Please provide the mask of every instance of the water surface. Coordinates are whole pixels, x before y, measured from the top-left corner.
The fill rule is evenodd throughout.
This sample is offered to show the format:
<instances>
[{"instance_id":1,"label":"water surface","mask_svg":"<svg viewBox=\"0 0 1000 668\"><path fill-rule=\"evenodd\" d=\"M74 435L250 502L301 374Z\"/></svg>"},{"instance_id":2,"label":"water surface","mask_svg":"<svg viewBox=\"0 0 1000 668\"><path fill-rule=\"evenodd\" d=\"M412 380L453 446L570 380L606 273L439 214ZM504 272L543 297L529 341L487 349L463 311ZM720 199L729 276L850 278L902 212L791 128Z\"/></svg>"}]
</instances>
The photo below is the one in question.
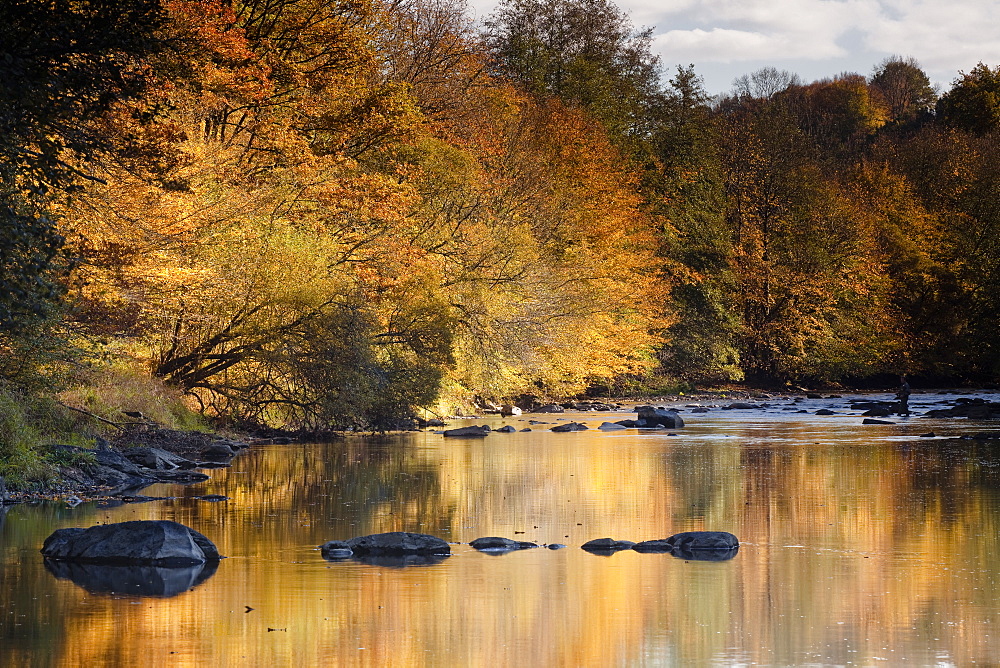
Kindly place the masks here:
<instances>
[{"instance_id":1,"label":"water surface","mask_svg":"<svg viewBox=\"0 0 1000 668\"><path fill-rule=\"evenodd\" d=\"M482 440L454 440L430 433L258 448L242 454L199 486L153 486L146 494L178 496L174 500L118 506L48 504L22 505L0 510L0 666L223 666L471 666L990 665L1000 661L1000 606L994 593L1000 574L1000 448L998 442L919 437L929 431L953 437L990 428L960 420L897 419L895 425L863 425L842 399L772 401L768 409L683 414L689 426L671 432L596 432L601 421L629 416L591 413L481 420L524 428L535 418L531 433L493 434ZM54 529L136 519L172 519L206 534L228 558L192 589L184 582L155 596L96 593L47 571L37 550ZM316 547L326 541L397 529L434 534L454 543L453 556L436 565L401 568L324 560ZM741 550L731 561L709 562L627 551L606 558L578 549L587 540L604 537L641 541L699 529L731 531L741 539ZM570 546L494 555L475 552L467 543L486 535ZM591 431L553 434L546 429L568 418L586 422ZM943 397L915 394L910 403L919 413ZM193 498L203 494L226 494L228 501L213 503ZM815 416L820 407L832 407L839 415Z\"/></svg>"}]
</instances>

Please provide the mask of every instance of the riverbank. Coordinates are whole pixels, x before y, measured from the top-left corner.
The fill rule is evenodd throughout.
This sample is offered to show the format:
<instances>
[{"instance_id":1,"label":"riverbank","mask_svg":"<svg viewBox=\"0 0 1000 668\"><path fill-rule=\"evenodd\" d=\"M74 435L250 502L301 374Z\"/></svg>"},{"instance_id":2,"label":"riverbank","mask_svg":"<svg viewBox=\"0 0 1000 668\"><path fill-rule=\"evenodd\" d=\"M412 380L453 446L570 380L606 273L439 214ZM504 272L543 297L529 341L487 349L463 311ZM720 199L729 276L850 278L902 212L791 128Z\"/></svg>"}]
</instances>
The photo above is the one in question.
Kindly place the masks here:
<instances>
[{"instance_id":1,"label":"riverbank","mask_svg":"<svg viewBox=\"0 0 1000 668\"><path fill-rule=\"evenodd\" d=\"M95 448L59 443L40 446L38 455L49 469L44 479L34 481L20 488L7 489L0 478L0 503L9 504L37 500L68 499L73 503L89 500L118 498L141 499L140 490L153 484L164 482L184 484L208 480L210 476L202 471L225 467L236 454L251 445L247 441L199 431L174 430L153 425L144 425L109 440L99 437Z\"/></svg>"}]
</instances>

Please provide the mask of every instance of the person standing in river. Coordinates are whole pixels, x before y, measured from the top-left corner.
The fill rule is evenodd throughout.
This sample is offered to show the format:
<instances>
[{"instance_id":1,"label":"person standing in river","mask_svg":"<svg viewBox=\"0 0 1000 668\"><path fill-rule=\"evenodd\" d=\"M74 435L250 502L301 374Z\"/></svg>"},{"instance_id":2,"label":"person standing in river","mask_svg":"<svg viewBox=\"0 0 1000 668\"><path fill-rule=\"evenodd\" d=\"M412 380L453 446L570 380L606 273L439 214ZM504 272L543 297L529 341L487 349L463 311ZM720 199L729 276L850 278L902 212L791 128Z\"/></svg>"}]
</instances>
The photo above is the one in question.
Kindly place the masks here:
<instances>
[{"instance_id":1,"label":"person standing in river","mask_svg":"<svg viewBox=\"0 0 1000 668\"><path fill-rule=\"evenodd\" d=\"M910 386L904 376L900 376L900 387L896 394L899 404L897 412L898 414L908 416L910 412L908 406L908 402L911 391Z\"/></svg>"}]
</instances>

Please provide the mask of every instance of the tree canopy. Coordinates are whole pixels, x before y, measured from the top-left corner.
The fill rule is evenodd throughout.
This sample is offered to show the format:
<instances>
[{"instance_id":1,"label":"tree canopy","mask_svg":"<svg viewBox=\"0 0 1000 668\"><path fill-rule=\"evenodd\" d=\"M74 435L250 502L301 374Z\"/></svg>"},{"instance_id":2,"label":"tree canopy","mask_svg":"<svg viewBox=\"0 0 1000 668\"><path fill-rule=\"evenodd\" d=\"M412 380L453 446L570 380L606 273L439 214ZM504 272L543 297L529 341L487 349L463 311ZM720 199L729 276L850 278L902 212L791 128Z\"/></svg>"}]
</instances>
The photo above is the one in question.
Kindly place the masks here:
<instances>
[{"instance_id":1,"label":"tree canopy","mask_svg":"<svg viewBox=\"0 0 1000 668\"><path fill-rule=\"evenodd\" d=\"M86 363L125 366L168 383L204 414L232 424L316 429L392 427L423 409L442 414L472 400L550 399L664 378L686 383L747 380L768 384L835 381L903 371L950 379L996 379L1000 364L991 326L999 306L997 70L980 64L937 100L925 74L912 58L887 58L867 77L849 72L811 83L772 67L737 78L732 95L711 99L692 65L662 79L648 29L633 28L626 14L606 0L504 0L479 33L460 3L443 0L285 0L44 3L24 0L0 7L0 145L0 324L0 382Z\"/></svg>"}]
</instances>

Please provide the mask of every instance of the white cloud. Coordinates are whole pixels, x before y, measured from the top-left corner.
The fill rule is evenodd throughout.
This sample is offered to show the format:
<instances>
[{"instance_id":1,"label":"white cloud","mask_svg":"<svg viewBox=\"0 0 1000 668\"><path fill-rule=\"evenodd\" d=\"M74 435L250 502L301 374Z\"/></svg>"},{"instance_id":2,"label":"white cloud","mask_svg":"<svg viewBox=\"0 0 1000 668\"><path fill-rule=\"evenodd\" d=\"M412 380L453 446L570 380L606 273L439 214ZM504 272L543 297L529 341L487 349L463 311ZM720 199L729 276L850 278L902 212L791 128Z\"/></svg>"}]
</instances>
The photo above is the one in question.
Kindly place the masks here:
<instances>
[{"instance_id":1,"label":"white cloud","mask_svg":"<svg viewBox=\"0 0 1000 668\"><path fill-rule=\"evenodd\" d=\"M886 56L897 54L916 58L933 80L947 88L960 70L968 71L981 61L993 66L1000 66L1000 3L996 0L615 0L619 7L629 13L634 25L654 27L655 40L652 46L668 69L676 63L694 63L698 72L705 72L709 91L718 92L726 89L733 78L761 67L770 65L800 73L807 80L834 75L845 70L867 74ZM495 6L495 0L469 0L481 17Z\"/></svg>"},{"instance_id":2,"label":"white cloud","mask_svg":"<svg viewBox=\"0 0 1000 668\"><path fill-rule=\"evenodd\" d=\"M655 37L652 48L667 62L716 62L731 63L773 58L784 58L795 48L786 35L716 28L707 31L697 28L692 30L674 30ZM841 55L841 50L834 43L826 43L817 52L815 43L810 53L819 58Z\"/></svg>"}]
</instances>

